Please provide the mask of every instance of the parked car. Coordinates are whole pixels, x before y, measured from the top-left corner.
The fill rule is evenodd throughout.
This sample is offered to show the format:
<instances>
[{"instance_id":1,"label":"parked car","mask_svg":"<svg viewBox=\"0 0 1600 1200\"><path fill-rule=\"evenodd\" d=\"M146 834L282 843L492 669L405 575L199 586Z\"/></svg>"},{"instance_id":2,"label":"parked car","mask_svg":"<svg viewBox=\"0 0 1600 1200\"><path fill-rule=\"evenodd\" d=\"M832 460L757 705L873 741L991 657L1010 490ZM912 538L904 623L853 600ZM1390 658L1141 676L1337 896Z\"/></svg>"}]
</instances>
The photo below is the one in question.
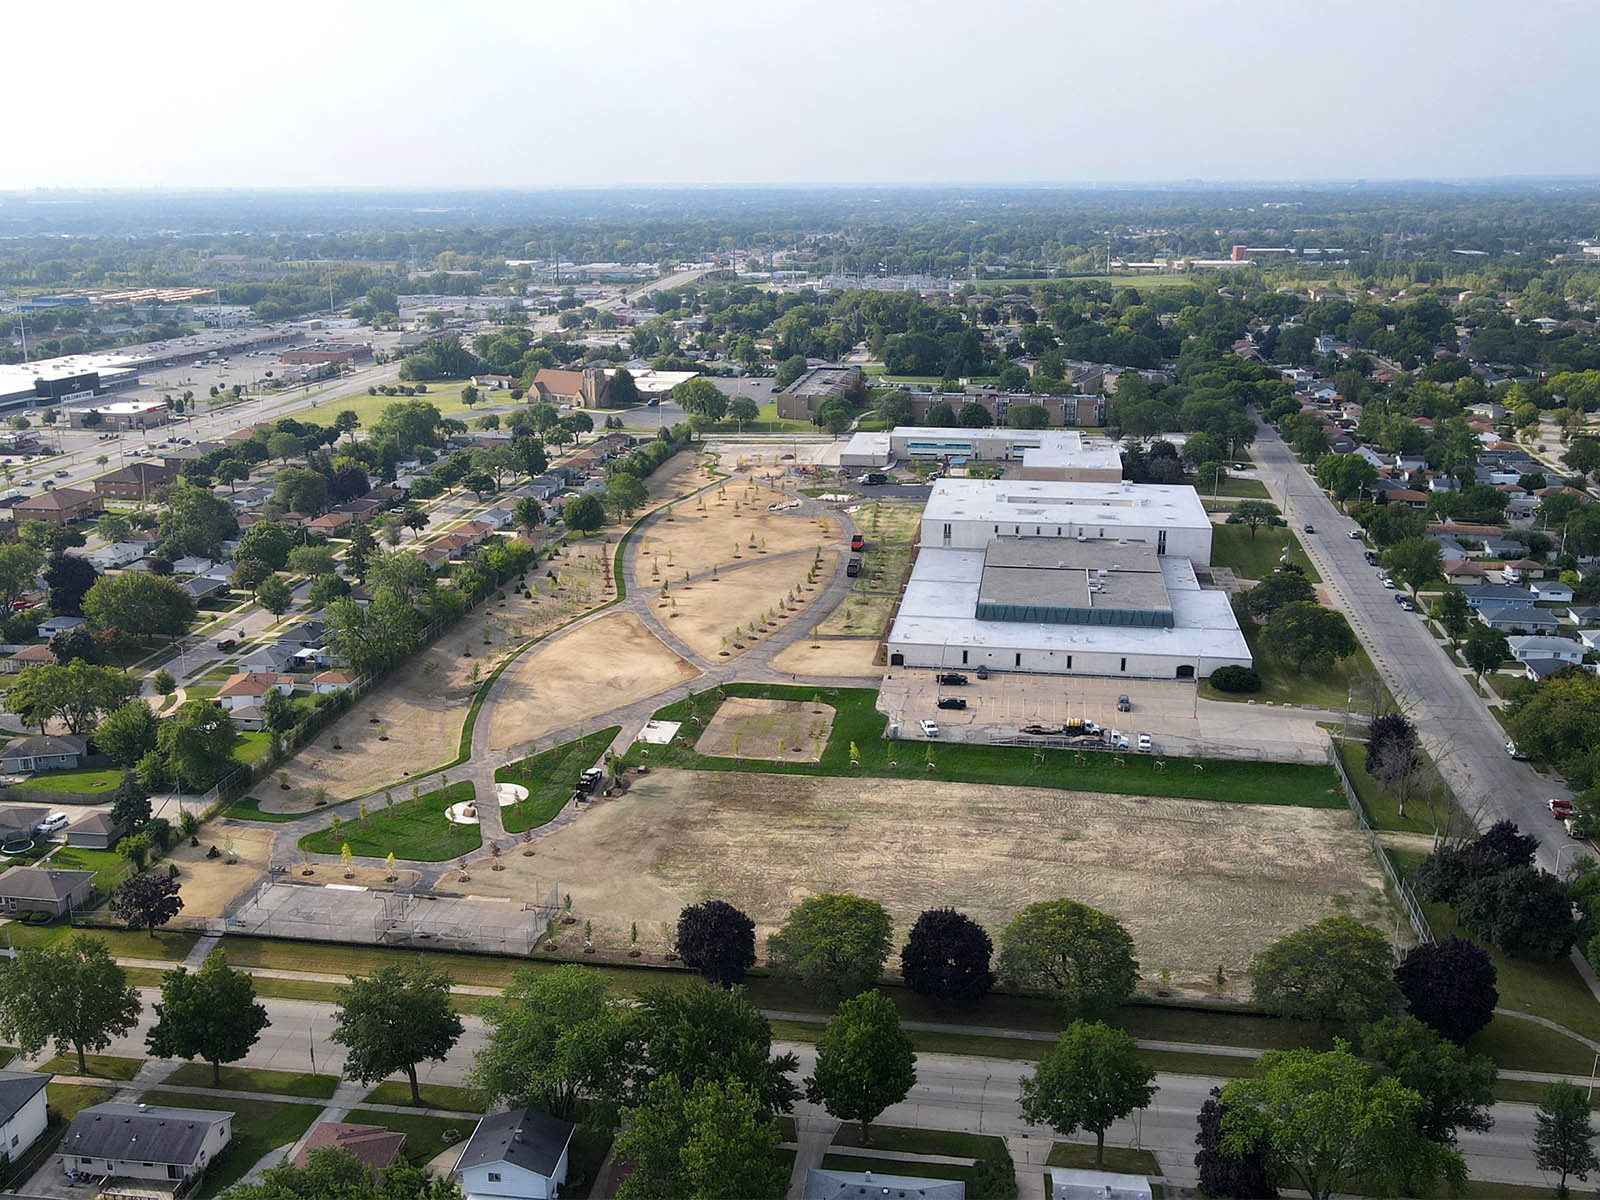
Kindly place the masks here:
<instances>
[{"instance_id":1,"label":"parked car","mask_svg":"<svg viewBox=\"0 0 1600 1200\"><path fill-rule=\"evenodd\" d=\"M1415 611L1415 604L1406 596L1397 594L1396 600L1400 608L1404 611L1411 612Z\"/></svg>"},{"instance_id":2,"label":"parked car","mask_svg":"<svg viewBox=\"0 0 1600 1200\"><path fill-rule=\"evenodd\" d=\"M1516 760L1525 761L1528 757L1521 752L1516 743L1512 740L1507 740L1505 744L1505 750L1509 756Z\"/></svg>"},{"instance_id":3,"label":"parked car","mask_svg":"<svg viewBox=\"0 0 1600 1200\"><path fill-rule=\"evenodd\" d=\"M939 737L939 726L934 720L924 719L919 722L921 731L925 737L932 739Z\"/></svg>"},{"instance_id":4,"label":"parked car","mask_svg":"<svg viewBox=\"0 0 1600 1200\"><path fill-rule=\"evenodd\" d=\"M60 478L66 478L69 476L69 472L64 469L55 471L55 477Z\"/></svg>"},{"instance_id":5,"label":"parked car","mask_svg":"<svg viewBox=\"0 0 1600 1200\"><path fill-rule=\"evenodd\" d=\"M1571 801L1564 798L1549 798L1547 802L1547 806L1552 814L1559 819L1565 820L1573 815L1574 809Z\"/></svg>"},{"instance_id":6,"label":"parked car","mask_svg":"<svg viewBox=\"0 0 1600 1200\"><path fill-rule=\"evenodd\" d=\"M1378 561L1378 556L1375 550L1369 550L1364 551L1364 556L1368 565L1376 566Z\"/></svg>"},{"instance_id":7,"label":"parked car","mask_svg":"<svg viewBox=\"0 0 1600 1200\"><path fill-rule=\"evenodd\" d=\"M936 679L937 684L947 686L966 686L969 681L967 676L959 672L945 672L938 675Z\"/></svg>"},{"instance_id":8,"label":"parked car","mask_svg":"<svg viewBox=\"0 0 1600 1200\"><path fill-rule=\"evenodd\" d=\"M216 644L218 650L224 652L229 652L235 649L237 645L237 640L233 638L224 638L219 640Z\"/></svg>"},{"instance_id":9,"label":"parked car","mask_svg":"<svg viewBox=\"0 0 1600 1200\"><path fill-rule=\"evenodd\" d=\"M1137 739L1137 748L1139 752L1146 753L1152 752L1153 746L1152 739L1148 733L1140 733Z\"/></svg>"},{"instance_id":10,"label":"parked car","mask_svg":"<svg viewBox=\"0 0 1600 1200\"><path fill-rule=\"evenodd\" d=\"M1396 585L1392 579L1387 576L1380 576L1380 582L1384 588L1392 590L1396 588Z\"/></svg>"},{"instance_id":11,"label":"parked car","mask_svg":"<svg viewBox=\"0 0 1600 1200\"><path fill-rule=\"evenodd\" d=\"M984 665L979 665L976 669L976 675L981 680L986 680L989 676L988 668Z\"/></svg>"},{"instance_id":12,"label":"parked car","mask_svg":"<svg viewBox=\"0 0 1600 1200\"><path fill-rule=\"evenodd\" d=\"M937 702L937 708L945 710L965 710L968 706L965 698L957 696L947 696L940 698Z\"/></svg>"},{"instance_id":13,"label":"parked car","mask_svg":"<svg viewBox=\"0 0 1600 1200\"><path fill-rule=\"evenodd\" d=\"M66 812L56 811L48 814L36 827L36 832L46 834L51 833L64 827L70 822L70 816Z\"/></svg>"},{"instance_id":14,"label":"parked car","mask_svg":"<svg viewBox=\"0 0 1600 1200\"><path fill-rule=\"evenodd\" d=\"M1347 532L1347 537L1353 540L1358 540L1361 535L1359 529L1352 529Z\"/></svg>"},{"instance_id":15,"label":"parked car","mask_svg":"<svg viewBox=\"0 0 1600 1200\"><path fill-rule=\"evenodd\" d=\"M864 536L858 532L852 536L850 544L850 550L858 552L864 550Z\"/></svg>"},{"instance_id":16,"label":"parked car","mask_svg":"<svg viewBox=\"0 0 1600 1200\"><path fill-rule=\"evenodd\" d=\"M1117 711L1122 712L1131 712L1131 702L1128 694L1122 694L1118 696L1117 705Z\"/></svg>"}]
</instances>

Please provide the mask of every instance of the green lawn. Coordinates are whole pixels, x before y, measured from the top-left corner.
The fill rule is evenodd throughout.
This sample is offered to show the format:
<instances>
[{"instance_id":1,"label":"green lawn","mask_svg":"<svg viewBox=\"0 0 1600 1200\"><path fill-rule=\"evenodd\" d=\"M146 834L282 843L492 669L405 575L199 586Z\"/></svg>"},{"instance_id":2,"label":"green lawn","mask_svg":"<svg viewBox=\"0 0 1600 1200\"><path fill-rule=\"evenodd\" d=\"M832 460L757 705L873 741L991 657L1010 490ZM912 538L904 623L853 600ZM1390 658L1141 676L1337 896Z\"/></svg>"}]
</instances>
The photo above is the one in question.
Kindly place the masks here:
<instances>
[{"instance_id":1,"label":"green lawn","mask_svg":"<svg viewBox=\"0 0 1600 1200\"><path fill-rule=\"evenodd\" d=\"M221 1089L233 1091L249 1091L292 1096L310 1099L331 1099L339 1083L338 1077L258 1068L244 1068L224 1065L221 1070ZM162 1081L163 1085L203 1087L213 1087L213 1074L210 1064L202 1062L187 1062Z\"/></svg>"},{"instance_id":2,"label":"green lawn","mask_svg":"<svg viewBox=\"0 0 1600 1200\"><path fill-rule=\"evenodd\" d=\"M1213 688L1208 681L1199 684L1202 698L1225 701L1309 705L1342 710L1348 701L1352 680L1372 672L1371 661L1364 647L1359 647L1353 655L1338 661L1321 675L1301 675L1293 666L1268 653L1263 646L1263 628L1246 619L1240 626L1250 649L1254 668L1261 677L1263 687L1256 693L1222 693Z\"/></svg>"},{"instance_id":3,"label":"green lawn","mask_svg":"<svg viewBox=\"0 0 1600 1200\"><path fill-rule=\"evenodd\" d=\"M112 850L97 850L63 845L50 856L49 865L56 868L91 871L95 873L94 886L103 894L108 894L125 878L133 873L133 866L130 860Z\"/></svg>"},{"instance_id":4,"label":"green lawn","mask_svg":"<svg viewBox=\"0 0 1600 1200\"><path fill-rule=\"evenodd\" d=\"M1320 582L1320 576L1302 549L1295 533L1286 527L1259 527L1253 537L1246 525L1213 525L1212 565L1231 568L1242 577L1255 580L1263 579L1278 566L1280 557L1286 544L1290 547L1290 561L1300 566L1311 582Z\"/></svg>"},{"instance_id":5,"label":"green lawn","mask_svg":"<svg viewBox=\"0 0 1600 1200\"><path fill-rule=\"evenodd\" d=\"M1159 1177L1163 1174L1153 1154L1148 1151L1107 1145L1104 1152L1105 1162L1104 1170ZM1045 1165L1075 1169L1095 1169L1095 1147L1091 1144L1054 1142Z\"/></svg>"},{"instance_id":6,"label":"green lawn","mask_svg":"<svg viewBox=\"0 0 1600 1200\"><path fill-rule=\"evenodd\" d=\"M153 938L148 933L95 927L77 930L63 922L35 926L12 922L5 927L5 934L18 949L49 945L78 933L103 940L112 956L180 962L185 959L197 940L197 934L159 929Z\"/></svg>"},{"instance_id":7,"label":"green lawn","mask_svg":"<svg viewBox=\"0 0 1600 1200\"><path fill-rule=\"evenodd\" d=\"M243 764L252 765L262 760L270 753L273 735L265 731L241 732L234 754L235 760Z\"/></svg>"},{"instance_id":8,"label":"green lawn","mask_svg":"<svg viewBox=\"0 0 1600 1200\"><path fill-rule=\"evenodd\" d=\"M246 795L233 803L227 811L227 815L233 818L271 823L281 823L295 820L305 815L304 813L276 813L264 811L260 807L260 798L254 795Z\"/></svg>"},{"instance_id":9,"label":"green lawn","mask_svg":"<svg viewBox=\"0 0 1600 1200\"><path fill-rule=\"evenodd\" d=\"M651 746L649 762L653 767L831 776L856 774L872 777L928 777L939 780L1204 799L1333 808L1346 804L1331 767L1206 759L1203 772L1195 770L1196 760L1062 750L1036 751L1017 747L891 741L883 737L885 718L873 708L876 694L872 690L731 684L671 704L654 714L660 720L697 722L702 728L721 703L722 695L808 700L814 697L835 708L834 726L818 763L803 763L707 757L693 751L692 738L680 737L667 747ZM643 761L636 746L624 759L631 765ZM851 768L850 745L858 749L860 768Z\"/></svg>"},{"instance_id":10,"label":"green lawn","mask_svg":"<svg viewBox=\"0 0 1600 1200\"><path fill-rule=\"evenodd\" d=\"M238 1100L156 1089L145 1093L138 1098L144 1103L184 1108L229 1111L234 1113L231 1144L206 1173L195 1195L201 1200L220 1195L240 1179L270 1150L293 1143L310 1127L322 1110L322 1105L256 1101L242 1103Z\"/></svg>"},{"instance_id":11,"label":"green lawn","mask_svg":"<svg viewBox=\"0 0 1600 1200\"><path fill-rule=\"evenodd\" d=\"M1432 834L1437 823L1431 818L1429 808L1420 802L1413 801L1407 814L1402 817L1393 794L1364 770L1365 746L1362 742L1335 738L1334 745L1371 824L1375 829ZM1452 799L1446 802L1453 807Z\"/></svg>"},{"instance_id":12,"label":"green lawn","mask_svg":"<svg viewBox=\"0 0 1600 1200\"><path fill-rule=\"evenodd\" d=\"M986 1153L996 1156L1008 1153L1003 1139L997 1136L973 1133L876 1125L871 1128L871 1148L888 1152L978 1158ZM831 1141L834 1146L861 1148L859 1123L842 1122Z\"/></svg>"},{"instance_id":13,"label":"green lawn","mask_svg":"<svg viewBox=\"0 0 1600 1200\"><path fill-rule=\"evenodd\" d=\"M363 390L341 396L319 399L313 407L297 414L303 420L323 424L331 423L338 412L349 410L356 412L364 429L376 421L385 406L414 398L402 396L369 395ZM416 398L430 403L445 417L452 417L470 422L473 413L504 406L519 407L518 403L510 401L508 392L483 393L480 402L470 408L461 403L461 390L469 379L426 382L426 394Z\"/></svg>"},{"instance_id":14,"label":"green lawn","mask_svg":"<svg viewBox=\"0 0 1600 1200\"><path fill-rule=\"evenodd\" d=\"M613 726L552 749L496 769L494 777L496 782L510 782L526 786L530 792L526 800L500 812L506 832L517 833L541 826L553 818L565 805L581 772L596 764L620 731L620 726Z\"/></svg>"},{"instance_id":15,"label":"green lawn","mask_svg":"<svg viewBox=\"0 0 1600 1200\"><path fill-rule=\"evenodd\" d=\"M34 775L13 786L20 790L43 793L70 803L74 798L85 801L95 799L115 789L121 778L120 768L78 768L71 770L53 771Z\"/></svg>"},{"instance_id":16,"label":"green lawn","mask_svg":"<svg viewBox=\"0 0 1600 1200\"><path fill-rule=\"evenodd\" d=\"M393 810L386 807L380 795L369 801L367 818L343 820L338 825L303 836L298 843L302 848L315 853L338 854L342 844L348 844L354 856L382 859L392 851L398 860L410 861L443 861L477 850L483 841L477 826L450 823L443 814L448 807L474 798L475 790L471 781L462 781L423 794L417 799L397 794Z\"/></svg>"},{"instance_id":17,"label":"green lawn","mask_svg":"<svg viewBox=\"0 0 1600 1200\"><path fill-rule=\"evenodd\" d=\"M1210 499L1214 496L1237 499L1270 499L1270 494L1264 483L1257 479L1228 476L1222 480L1220 488L1215 490L1196 485L1196 489L1203 499Z\"/></svg>"},{"instance_id":18,"label":"green lawn","mask_svg":"<svg viewBox=\"0 0 1600 1200\"><path fill-rule=\"evenodd\" d=\"M419 1089L424 1107L455 1111L478 1112L484 1109L483 1099L466 1088L441 1084L421 1083ZM366 1096L366 1103L409 1106L412 1102L409 1082L402 1079L391 1079L381 1083Z\"/></svg>"},{"instance_id":19,"label":"green lawn","mask_svg":"<svg viewBox=\"0 0 1600 1200\"><path fill-rule=\"evenodd\" d=\"M402 1114L357 1108L344 1118L347 1123L376 1125L406 1136L402 1156L414 1165L422 1166L451 1145L459 1145L470 1136L475 1126L475 1120L415 1114ZM447 1142L443 1135L448 1131L454 1131L460 1137Z\"/></svg>"},{"instance_id":20,"label":"green lawn","mask_svg":"<svg viewBox=\"0 0 1600 1200\"><path fill-rule=\"evenodd\" d=\"M144 1064L145 1059L96 1054L86 1054L87 1076L122 1081L130 1080ZM41 1065L40 1070L56 1074L76 1076L80 1074L76 1054L68 1053L57 1055Z\"/></svg>"}]
</instances>

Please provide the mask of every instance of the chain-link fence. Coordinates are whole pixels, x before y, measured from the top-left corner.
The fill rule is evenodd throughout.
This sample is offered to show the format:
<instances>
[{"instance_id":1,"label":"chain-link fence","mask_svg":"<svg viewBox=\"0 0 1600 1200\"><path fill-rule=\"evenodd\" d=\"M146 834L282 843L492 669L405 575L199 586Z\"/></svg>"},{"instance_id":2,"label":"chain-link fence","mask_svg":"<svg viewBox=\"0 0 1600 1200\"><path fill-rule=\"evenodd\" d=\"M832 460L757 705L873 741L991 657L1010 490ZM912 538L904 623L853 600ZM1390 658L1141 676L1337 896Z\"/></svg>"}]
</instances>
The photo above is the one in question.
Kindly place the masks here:
<instances>
[{"instance_id":1,"label":"chain-link fence","mask_svg":"<svg viewBox=\"0 0 1600 1200\"><path fill-rule=\"evenodd\" d=\"M1381 865L1420 943L1428 944L1434 941L1430 925L1417 900L1413 891L1403 878L1369 822L1363 806L1335 748L1330 747L1329 758L1338 774L1349 805L1358 818L1358 826Z\"/></svg>"}]
</instances>

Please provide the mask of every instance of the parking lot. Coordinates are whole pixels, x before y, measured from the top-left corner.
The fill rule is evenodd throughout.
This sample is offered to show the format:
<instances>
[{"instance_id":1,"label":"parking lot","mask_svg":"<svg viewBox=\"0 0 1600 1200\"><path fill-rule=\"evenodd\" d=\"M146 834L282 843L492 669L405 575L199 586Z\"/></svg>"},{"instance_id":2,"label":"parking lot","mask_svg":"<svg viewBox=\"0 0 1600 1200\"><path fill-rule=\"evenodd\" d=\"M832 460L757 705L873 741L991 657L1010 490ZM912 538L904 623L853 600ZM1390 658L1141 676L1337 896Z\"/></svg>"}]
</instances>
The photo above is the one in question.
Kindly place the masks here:
<instances>
[{"instance_id":1,"label":"parking lot","mask_svg":"<svg viewBox=\"0 0 1600 1200\"><path fill-rule=\"evenodd\" d=\"M1069 719L1091 720L1106 730L1119 730L1136 743L1139 733L1150 734L1153 753L1210 757L1326 762L1328 737L1316 722L1327 713L1199 700L1195 683L1184 681L994 672L984 681L971 671L961 672L969 682L959 686L939 685L935 670L897 667L885 674L878 704L891 723L891 736L921 739L920 721L935 720L940 740L989 742L1017 736L1027 725L1058 729ZM966 701L965 709L940 709L937 702L947 697ZM1129 696L1129 712L1118 711L1118 697Z\"/></svg>"}]
</instances>

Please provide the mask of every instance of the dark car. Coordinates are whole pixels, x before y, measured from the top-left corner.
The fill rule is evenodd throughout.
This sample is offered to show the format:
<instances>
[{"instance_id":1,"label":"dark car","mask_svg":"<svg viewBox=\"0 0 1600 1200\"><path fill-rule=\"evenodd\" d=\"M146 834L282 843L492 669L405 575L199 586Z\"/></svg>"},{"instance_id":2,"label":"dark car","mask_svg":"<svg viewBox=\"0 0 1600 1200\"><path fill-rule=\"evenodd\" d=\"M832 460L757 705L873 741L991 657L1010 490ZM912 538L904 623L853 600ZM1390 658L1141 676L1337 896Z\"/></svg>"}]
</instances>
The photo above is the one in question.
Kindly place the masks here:
<instances>
[{"instance_id":1,"label":"dark car","mask_svg":"<svg viewBox=\"0 0 1600 1200\"><path fill-rule=\"evenodd\" d=\"M937 708L947 710L963 710L967 708L967 702L965 698L954 696L940 698L937 702Z\"/></svg>"},{"instance_id":2,"label":"dark car","mask_svg":"<svg viewBox=\"0 0 1600 1200\"><path fill-rule=\"evenodd\" d=\"M977 677L981 680L986 680L989 676L988 668L984 665L979 665L976 669Z\"/></svg>"},{"instance_id":3,"label":"dark car","mask_svg":"<svg viewBox=\"0 0 1600 1200\"><path fill-rule=\"evenodd\" d=\"M1314 534L1316 531L1314 525L1310 523L1306 523L1303 527L1304 532L1307 534Z\"/></svg>"},{"instance_id":4,"label":"dark car","mask_svg":"<svg viewBox=\"0 0 1600 1200\"><path fill-rule=\"evenodd\" d=\"M218 651L228 652L234 650L237 645L236 639L230 638L225 638L218 641L216 644Z\"/></svg>"},{"instance_id":5,"label":"dark car","mask_svg":"<svg viewBox=\"0 0 1600 1200\"><path fill-rule=\"evenodd\" d=\"M964 686L969 682L967 676L958 672L946 672L938 675L936 682L941 685L952 686Z\"/></svg>"}]
</instances>

